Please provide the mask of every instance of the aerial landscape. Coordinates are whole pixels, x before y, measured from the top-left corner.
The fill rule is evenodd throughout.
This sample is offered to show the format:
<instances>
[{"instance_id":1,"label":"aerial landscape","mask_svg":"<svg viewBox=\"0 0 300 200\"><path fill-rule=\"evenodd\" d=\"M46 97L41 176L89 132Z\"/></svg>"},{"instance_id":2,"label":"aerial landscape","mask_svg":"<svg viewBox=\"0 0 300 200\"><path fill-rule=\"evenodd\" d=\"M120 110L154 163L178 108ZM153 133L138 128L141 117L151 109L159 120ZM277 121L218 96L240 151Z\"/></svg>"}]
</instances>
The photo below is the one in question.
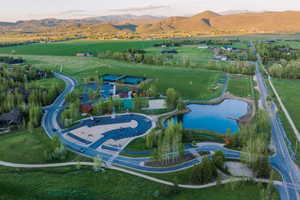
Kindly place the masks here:
<instances>
[{"instance_id":1,"label":"aerial landscape","mask_svg":"<svg viewBox=\"0 0 300 200\"><path fill-rule=\"evenodd\" d=\"M198 199L223 200L300 200L300 4L297 0L276 1L200 0L154 0L150 2L143 0L106 1L86 0L45 1L23 0L4 1L0 8L0 200L189 200Z\"/></svg>"}]
</instances>

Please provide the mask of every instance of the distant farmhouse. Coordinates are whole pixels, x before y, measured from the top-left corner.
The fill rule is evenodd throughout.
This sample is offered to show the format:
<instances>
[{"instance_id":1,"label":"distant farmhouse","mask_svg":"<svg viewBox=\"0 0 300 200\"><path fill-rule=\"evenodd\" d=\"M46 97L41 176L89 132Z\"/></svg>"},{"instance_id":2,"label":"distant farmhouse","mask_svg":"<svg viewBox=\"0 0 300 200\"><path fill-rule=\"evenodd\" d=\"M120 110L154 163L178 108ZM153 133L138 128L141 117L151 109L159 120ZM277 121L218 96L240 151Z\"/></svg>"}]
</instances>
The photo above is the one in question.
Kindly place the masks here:
<instances>
[{"instance_id":1,"label":"distant farmhouse","mask_svg":"<svg viewBox=\"0 0 300 200\"><path fill-rule=\"evenodd\" d=\"M93 54L88 52L86 53L77 53L76 56L79 57L93 57Z\"/></svg>"}]
</instances>

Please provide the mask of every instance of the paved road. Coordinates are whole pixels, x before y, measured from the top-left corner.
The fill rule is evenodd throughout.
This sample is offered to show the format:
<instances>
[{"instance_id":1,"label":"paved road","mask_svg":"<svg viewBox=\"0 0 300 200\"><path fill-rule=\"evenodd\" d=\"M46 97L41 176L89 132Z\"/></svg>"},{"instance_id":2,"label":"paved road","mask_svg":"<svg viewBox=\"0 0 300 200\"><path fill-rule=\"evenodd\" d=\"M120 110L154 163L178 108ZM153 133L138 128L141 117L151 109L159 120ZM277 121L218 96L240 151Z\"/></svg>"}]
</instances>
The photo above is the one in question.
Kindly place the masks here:
<instances>
[{"instance_id":1,"label":"paved road","mask_svg":"<svg viewBox=\"0 0 300 200\"><path fill-rule=\"evenodd\" d=\"M272 141L276 149L276 152L274 156L270 158L270 162L273 168L280 172L282 176L284 184L279 188L280 196L281 194L281 199L288 200L295 200L300 199L299 194L299 189L298 191L294 188L288 187L291 185L300 185L300 172L298 166L294 162L291 155L285 142L286 133L280 121L277 111L278 110L274 102L269 103L267 102L268 90L265 84L265 81L260 71L260 66L261 62L260 57L257 53L258 60L256 68L256 79L260 90L261 96L260 100L262 104L264 109L269 113L271 121L272 131Z\"/></svg>"}]
</instances>

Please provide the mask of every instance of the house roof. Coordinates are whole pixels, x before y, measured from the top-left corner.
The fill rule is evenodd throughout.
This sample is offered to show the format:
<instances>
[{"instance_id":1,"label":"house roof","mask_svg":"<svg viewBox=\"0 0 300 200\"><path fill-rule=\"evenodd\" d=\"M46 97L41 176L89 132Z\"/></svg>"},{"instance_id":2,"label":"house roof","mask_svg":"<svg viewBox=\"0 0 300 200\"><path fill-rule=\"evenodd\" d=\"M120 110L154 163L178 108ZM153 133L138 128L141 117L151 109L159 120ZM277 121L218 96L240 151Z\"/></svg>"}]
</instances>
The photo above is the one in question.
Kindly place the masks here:
<instances>
[{"instance_id":1,"label":"house roof","mask_svg":"<svg viewBox=\"0 0 300 200\"><path fill-rule=\"evenodd\" d=\"M14 109L8 113L3 113L5 114L0 115L0 122L3 122L9 125L14 124L20 124L22 120L23 116L22 112L18 109Z\"/></svg>"}]
</instances>

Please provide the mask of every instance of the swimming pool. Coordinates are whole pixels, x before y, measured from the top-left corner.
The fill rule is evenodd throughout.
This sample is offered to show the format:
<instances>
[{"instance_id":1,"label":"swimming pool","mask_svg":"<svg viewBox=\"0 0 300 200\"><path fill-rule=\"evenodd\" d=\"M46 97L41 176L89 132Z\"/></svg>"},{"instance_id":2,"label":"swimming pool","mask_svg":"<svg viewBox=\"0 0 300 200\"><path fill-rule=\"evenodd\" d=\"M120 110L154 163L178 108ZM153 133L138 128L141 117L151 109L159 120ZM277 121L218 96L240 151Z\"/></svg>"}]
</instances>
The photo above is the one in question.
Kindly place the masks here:
<instances>
[{"instance_id":1,"label":"swimming pool","mask_svg":"<svg viewBox=\"0 0 300 200\"><path fill-rule=\"evenodd\" d=\"M200 130L204 130L213 131L222 134L226 134L227 130L230 129L231 133L235 133L239 131L239 125L237 119L247 114L248 110L248 103L240 100L230 99L225 99L222 103L214 105L191 104L187 106L191 111L188 113L174 117L170 120L175 120L182 123L185 129ZM165 121L166 126L168 121Z\"/></svg>"}]
</instances>

